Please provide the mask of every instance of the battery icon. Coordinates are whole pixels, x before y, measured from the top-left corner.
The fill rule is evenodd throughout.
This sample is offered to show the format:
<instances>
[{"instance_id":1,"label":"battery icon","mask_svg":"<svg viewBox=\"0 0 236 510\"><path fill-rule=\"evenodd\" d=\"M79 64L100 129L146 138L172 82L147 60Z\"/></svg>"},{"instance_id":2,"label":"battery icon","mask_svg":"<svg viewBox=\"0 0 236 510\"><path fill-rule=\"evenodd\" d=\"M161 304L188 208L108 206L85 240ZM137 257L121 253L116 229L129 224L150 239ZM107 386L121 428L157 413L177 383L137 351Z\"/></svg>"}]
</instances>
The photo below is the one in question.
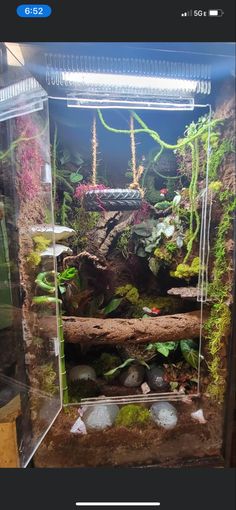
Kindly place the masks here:
<instances>
[{"instance_id":1,"label":"battery icon","mask_svg":"<svg viewBox=\"0 0 236 510\"><path fill-rule=\"evenodd\" d=\"M208 15L214 17L219 17L223 16L224 13L222 9L213 9L208 11Z\"/></svg>"}]
</instances>

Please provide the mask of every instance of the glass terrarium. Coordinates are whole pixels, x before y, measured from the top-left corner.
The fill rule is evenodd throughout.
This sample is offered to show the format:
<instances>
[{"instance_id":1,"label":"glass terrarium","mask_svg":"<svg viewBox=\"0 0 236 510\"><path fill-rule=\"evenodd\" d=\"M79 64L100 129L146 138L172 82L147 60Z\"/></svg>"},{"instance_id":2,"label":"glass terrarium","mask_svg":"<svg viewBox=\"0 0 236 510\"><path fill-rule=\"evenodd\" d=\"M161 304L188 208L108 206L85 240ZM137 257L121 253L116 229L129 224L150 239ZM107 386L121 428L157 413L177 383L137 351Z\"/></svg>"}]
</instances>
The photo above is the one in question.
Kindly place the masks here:
<instances>
[{"instance_id":1,"label":"glass terrarium","mask_svg":"<svg viewBox=\"0 0 236 510\"><path fill-rule=\"evenodd\" d=\"M233 217L235 209L235 176L234 167L232 58L220 60L212 46L212 56L190 52L176 54L156 49L155 58L148 45L77 44L65 45L21 44L22 68L14 69L11 85L5 80L0 102L2 125L1 175L3 204L2 235L3 241L3 304L12 314L15 306L20 316L20 331L14 315L9 324L3 312L3 336L14 330L20 339L24 377L27 424L31 437L41 439L60 409L60 393L64 407L33 458L36 466L73 467L115 465L173 465L199 461L200 457L219 465L224 464L222 449L230 432L224 433L224 408L228 414L225 422L232 423L232 403L226 404L232 388L231 346L233 289ZM18 379L6 371L2 370L2 380ZM14 305L13 290L15 280L19 303ZM14 227L15 253L12 245ZM46 400L40 400L42 392Z\"/></svg>"}]
</instances>

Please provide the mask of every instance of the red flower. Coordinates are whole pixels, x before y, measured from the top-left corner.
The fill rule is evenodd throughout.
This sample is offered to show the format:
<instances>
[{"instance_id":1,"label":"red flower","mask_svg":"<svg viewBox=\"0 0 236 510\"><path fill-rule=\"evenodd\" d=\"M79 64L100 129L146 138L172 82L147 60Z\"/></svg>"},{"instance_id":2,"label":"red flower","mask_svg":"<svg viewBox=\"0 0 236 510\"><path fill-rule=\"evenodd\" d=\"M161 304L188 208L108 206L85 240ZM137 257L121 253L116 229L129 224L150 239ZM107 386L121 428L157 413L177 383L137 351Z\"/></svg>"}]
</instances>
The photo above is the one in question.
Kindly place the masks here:
<instances>
[{"instance_id":1,"label":"red flower","mask_svg":"<svg viewBox=\"0 0 236 510\"><path fill-rule=\"evenodd\" d=\"M153 307L151 310L151 312L157 314L158 316L161 312L161 310L157 308Z\"/></svg>"},{"instance_id":2,"label":"red flower","mask_svg":"<svg viewBox=\"0 0 236 510\"><path fill-rule=\"evenodd\" d=\"M167 188L163 188L160 190L160 194L162 195L166 195L168 193L168 189Z\"/></svg>"}]
</instances>

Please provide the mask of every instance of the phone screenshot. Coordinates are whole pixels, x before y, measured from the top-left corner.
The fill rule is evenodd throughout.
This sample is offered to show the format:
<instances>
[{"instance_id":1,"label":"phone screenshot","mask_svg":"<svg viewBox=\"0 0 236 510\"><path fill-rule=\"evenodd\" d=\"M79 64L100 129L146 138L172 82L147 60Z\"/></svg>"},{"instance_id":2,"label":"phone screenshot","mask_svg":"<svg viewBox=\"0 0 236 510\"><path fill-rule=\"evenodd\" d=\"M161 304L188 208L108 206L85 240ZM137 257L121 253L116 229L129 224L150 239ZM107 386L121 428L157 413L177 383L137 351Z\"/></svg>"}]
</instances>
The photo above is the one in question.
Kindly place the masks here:
<instances>
[{"instance_id":1,"label":"phone screenshot","mask_svg":"<svg viewBox=\"0 0 236 510\"><path fill-rule=\"evenodd\" d=\"M221 5L155 6L128 6L121 2L106 9L100 5L80 6L70 2L51 1L46 4L9 2L0 18L0 473L7 510L18 506L27 509L120 508L199 510L234 508L235 452L235 209L235 14L233 1Z\"/></svg>"}]
</instances>

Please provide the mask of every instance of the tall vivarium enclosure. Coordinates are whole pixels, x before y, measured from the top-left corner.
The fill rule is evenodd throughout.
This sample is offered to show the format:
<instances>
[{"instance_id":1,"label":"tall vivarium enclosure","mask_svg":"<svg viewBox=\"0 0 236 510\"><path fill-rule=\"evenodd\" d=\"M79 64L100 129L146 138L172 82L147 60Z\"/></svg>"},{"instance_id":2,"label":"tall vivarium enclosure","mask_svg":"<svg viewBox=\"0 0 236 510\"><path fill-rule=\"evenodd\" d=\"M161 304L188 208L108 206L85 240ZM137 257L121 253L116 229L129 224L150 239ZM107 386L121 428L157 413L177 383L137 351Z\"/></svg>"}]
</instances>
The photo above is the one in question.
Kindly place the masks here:
<instances>
[{"instance_id":1,"label":"tall vivarium enclosure","mask_svg":"<svg viewBox=\"0 0 236 510\"><path fill-rule=\"evenodd\" d=\"M13 406L17 457L20 463L25 466L33 454L36 467L137 466L229 465L233 417L233 319L235 176L233 55L231 45L182 44L179 54L162 45L90 44L21 44L17 61L12 61L15 48L3 49L3 71L0 86L0 192L1 196L0 327L1 358L0 373L0 426Z\"/></svg>"}]
</instances>

